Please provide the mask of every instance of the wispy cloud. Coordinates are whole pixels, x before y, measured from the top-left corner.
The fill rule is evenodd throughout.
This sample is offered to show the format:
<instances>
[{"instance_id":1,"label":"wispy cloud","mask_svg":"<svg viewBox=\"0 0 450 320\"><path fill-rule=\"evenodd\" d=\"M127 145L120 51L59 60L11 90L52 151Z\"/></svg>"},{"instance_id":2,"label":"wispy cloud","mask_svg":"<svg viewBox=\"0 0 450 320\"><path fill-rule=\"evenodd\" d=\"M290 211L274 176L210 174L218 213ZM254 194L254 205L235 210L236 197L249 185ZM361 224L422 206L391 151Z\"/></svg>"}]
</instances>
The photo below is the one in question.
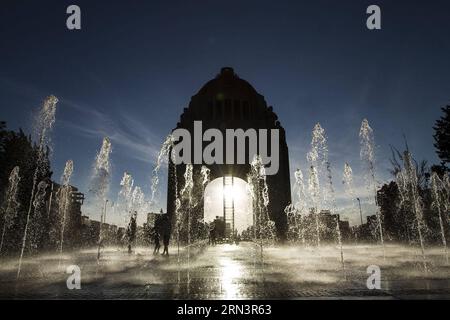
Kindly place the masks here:
<instances>
[{"instance_id":1,"label":"wispy cloud","mask_svg":"<svg viewBox=\"0 0 450 320\"><path fill-rule=\"evenodd\" d=\"M66 99L62 99L61 103L73 109L82 115L78 118L84 121L77 122L73 120L61 120L62 125L73 130L78 134L88 138L93 138L98 139L108 135L114 146L117 146L127 151L127 155L132 158L147 163L154 162L159 151L162 138L153 132L145 125L138 120L129 115L117 115L114 120L109 115L90 106L82 105Z\"/></svg>"}]
</instances>

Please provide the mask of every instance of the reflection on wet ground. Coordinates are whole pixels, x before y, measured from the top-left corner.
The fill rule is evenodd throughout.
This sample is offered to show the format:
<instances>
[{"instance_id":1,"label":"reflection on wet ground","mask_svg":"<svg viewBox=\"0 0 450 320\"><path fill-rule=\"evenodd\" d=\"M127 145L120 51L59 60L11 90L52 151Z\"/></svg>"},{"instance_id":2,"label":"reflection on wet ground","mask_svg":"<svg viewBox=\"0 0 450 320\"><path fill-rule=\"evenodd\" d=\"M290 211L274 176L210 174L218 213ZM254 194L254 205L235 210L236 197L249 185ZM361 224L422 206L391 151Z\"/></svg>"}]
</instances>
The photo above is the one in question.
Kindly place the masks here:
<instances>
[{"instance_id":1,"label":"reflection on wet ground","mask_svg":"<svg viewBox=\"0 0 450 320\"><path fill-rule=\"evenodd\" d=\"M180 260L174 251L168 258L153 255L150 248L139 248L132 254L128 254L125 248L109 248L103 251L102 258L97 262L97 249L64 254L62 265L58 266L59 254L42 255L24 260L20 279L16 281L17 260L3 261L0 267L0 298L111 299L238 299L367 298L387 299L406 298L450 298L450 266L446 265L441 248L428 249L427 254L429 272L425 273L418 248L396 245L387 246L385 259L381 247L372 245L344 245L345 269L342 269L339 250L334 246L310 247L292 246L264 248L262 257L258 247L251 243L241 243L237 245L224 244L213 246L201 245L191 249L191 258L187 259L186 250L180 249ZM65 272L68 265L78 265L81 270L81 290L71 290L67 288L66 281L69 276ZM368 277L367 268L371 264L381 268L381 290L368 290L366 283Z\"/></svg>"}]
</instances>

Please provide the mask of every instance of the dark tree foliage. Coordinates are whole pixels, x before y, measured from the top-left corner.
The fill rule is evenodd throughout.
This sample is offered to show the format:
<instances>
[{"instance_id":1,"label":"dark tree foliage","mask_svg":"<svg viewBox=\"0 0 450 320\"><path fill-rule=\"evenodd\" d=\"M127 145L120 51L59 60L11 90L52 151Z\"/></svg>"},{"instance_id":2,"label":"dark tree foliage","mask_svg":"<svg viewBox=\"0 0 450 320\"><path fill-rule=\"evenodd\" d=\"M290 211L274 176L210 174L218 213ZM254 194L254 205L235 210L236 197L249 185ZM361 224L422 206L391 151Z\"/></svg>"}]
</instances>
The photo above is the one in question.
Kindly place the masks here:
<instances>
[{"instance_id":1,"label":"dark tree foliage","mask_svg":"<svg viewBox=\"0 0 450 320\"><path fill-rule=\"evenodd\" d=\"M21 129L17 132L7 130L5 122L0 122L0 201L3 202L5 193L8 186L8 181L11 171L15 166L19 166L20 170L19 174L21 178L17 195L20 207L12 227L6 230L4 247L1 253L16 253L20 248L26 221L27 214L31 196L33 182L33 178L36 167L36 162L38 155L38 147L32 141L30 136L27 136ZM48 152L46 152L44 163L38 173L37 181L49 180L51 176L50 165L48 158ZM40 225L48 227L44 221L34 222ZM4 221L0 221L0 227L3 226ZM28 242L26 247L29 248ZM46 230L42 230L44 234Z\"/></svg>"},{"instance_id":2,"label":"dark tree foliage","mask_svg":"<svg viewBox=\"0 0 450 320\"><path fill-rule=\"evenodd\" d=\"M450 163L450 105L446 105L448 106L441 108L444 114L441 118L437 120L435 126L432 128L435 130L435 134L433 136L435 141L434 145L437 153L442 162L442 166Z\"/></svg>"},{"instance_id":3,"label":"dark tree foliage","mask_svg":"<svg viewBox=\"0 0 450 320\"><path fill-rule=\"evenodd\" d=\"M399 191L397 185L393 180L388 184L384 184L381 188L377 193L377 202L380 208L380 212L383 218L385 233L386 237L394 241L399 241L406 240L408 231L404 228L406 227L405 220L404 211L400 210L399 204L400 198Z\"/></svg>"},{"instance_id":4,"label":"dark tree foliage","mask_svg":"<svg viewBox=\"0 0 450 320\"><path fill-rule=\"evenodd\" d=\"M428 167L428 162L425 160L418 162L416 160L413 156L411 159L416 171L417 175L418 182L419 188L426 188L430 177L430 173ZM404 158L405 152L409 152L409 148L406 142L406 150L402 152L392 146L391 147L392 156L390 160L392 167L390 172L394 178L397 174L401 172L404 164Z\"/></svg>"},{"instance_id":5,"label":"dark tree foliage","mask_svg":"<svg viewBox=\"0 0 450 320\"><path fill-rule=\"evenodd\" d=\"M414 205L407 197L402 204L402 201L398 186L395 180L385 184L377 191L377 202L384 222L383 226L385 230L386 238L393 241L410 242L417 242L418 234L417 225L417 218L414 209ZM423 235L427 243L436 243L440 241L440 228L437 211L432 205L432 200L430 182L431 173L435 172L441 177L449 170L443 165L435 165L430 168L425 161L418 162L412 157L412 162L417 175L417 190L420 197L420 203L425 230L423 230ZM404 169L404 154L409 151L407 143L404 144L406 149L403 153L391 146L392 154L391 160L392 168L390 171L394 178ZM444 223L444 229L449 230L448 219Z\"/></svg>"},{"instance_id":6,"label":"dark tree foliage","mask_svg":"<svg viewBox=\"0 0 450 320\"><path fill-rule=\"evenodd\" d=\"M432 165L430 169L430 173L431 173L435 172L441 180L443 178L446 173L450 173L449 167L448 169L445 165Z\"/></svg>"}]
</instances>

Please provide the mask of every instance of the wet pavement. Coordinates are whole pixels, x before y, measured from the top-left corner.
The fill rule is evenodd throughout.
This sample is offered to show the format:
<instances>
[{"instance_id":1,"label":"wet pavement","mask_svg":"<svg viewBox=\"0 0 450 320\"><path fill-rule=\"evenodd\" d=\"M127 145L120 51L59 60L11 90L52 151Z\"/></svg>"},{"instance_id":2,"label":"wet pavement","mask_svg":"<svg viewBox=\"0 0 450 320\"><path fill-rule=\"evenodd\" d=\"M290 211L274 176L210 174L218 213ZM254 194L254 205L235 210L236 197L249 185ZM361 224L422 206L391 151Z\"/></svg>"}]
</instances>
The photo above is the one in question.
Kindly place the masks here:
<instances>
[{"instance_id":1,"label":"wet pavement","mask_svg":"<svg viewBox=\"0 0 450 320\"><path fill-rule=\"evenodd\" d=\"M124 248L108 248L103 251L99 262L96 249L64 254L61 261L58 254L42 255L24 260L20 279L16 280L17 260L4 260L0 265L0 298L7 299L289 299L385 299L436 298L450 299L450 268L442 254L442 248L428 249L426 258L428 272L424 271L421 257L417 248L395 245L387 246L384 255L381 246L369 245L344 245L344 267L341 262L339 248L334 246L312 247L293 246L264 248L261 255L260 247L252 243L243 242L238 245L220 244L212 247L202 243L192 247L180 249L180 255L174 247L170 256L153 255L149 248L139 248L130 255ZM65 274L68 265L78 265L81 271L81 289L68 290L66 282L70 274ZM370 265L378 265L381 271L381 289L368 290L366 282L369 276L366 269Z\"/></svg>"}]
</instances>

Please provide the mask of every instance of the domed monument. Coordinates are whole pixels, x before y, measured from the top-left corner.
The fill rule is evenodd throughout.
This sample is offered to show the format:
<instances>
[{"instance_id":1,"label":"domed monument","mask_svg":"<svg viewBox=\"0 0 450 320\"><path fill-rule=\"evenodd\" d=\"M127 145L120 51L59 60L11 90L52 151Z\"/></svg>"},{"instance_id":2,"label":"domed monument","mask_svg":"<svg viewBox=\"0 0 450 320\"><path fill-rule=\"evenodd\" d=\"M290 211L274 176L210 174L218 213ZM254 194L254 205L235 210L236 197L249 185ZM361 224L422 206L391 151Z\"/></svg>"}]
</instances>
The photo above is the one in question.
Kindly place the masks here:
<instances>
[{"instance_id":1,"label":"domed monument","mask_svg":"<svg viewBox=\"0 0 450 320\"><path fill-rule=\"evenodd\" d=\"M192 156L200 148L207 146L214 138L206 139L202 135L211 129L222 132L223 137L228 137L230 129L242 132L256 132L256 140L252 140L248 134L242 140L234 139L235 144L232 149L223 146L223 160L212 163L202 159L193 160L193 196L190 226L195 230L204 216L204 204L203 199L204 187L202 183L201 167L205 165L210 171L210 181L224 176L224 185L227 178L232 182L234 177L247 181L247 176L250 171L254 153L262 156L263 152L271 158L277 160L269 165L264 163L266 168L272 166L272 173L268 169L266 178L269 199L268 212L270 219L275 222L276 232L279 239L284 240L286 236L287 226L287 221L284 209L291 201L288 147L286 143L285 132L271 106L268 106L263 96L256 91L251 84L240 78L231 67L224 67L216 77L205 84L191 99L189 106L185 108L175 129L186 129L200 146L192 146ZM167 210L169 220L173 226L175 221L176 199L181 199L180 192L184 185L185 164L176 164L169 160ZM224 211L217 216L222 215L226 223L230 218L224 201ZM278 134L276 143L271 135L272 130ZM239 150L245 150L245 158L239 154ZM202 138L198 139L199 130Z\"/></svg>"}]
</instances>

